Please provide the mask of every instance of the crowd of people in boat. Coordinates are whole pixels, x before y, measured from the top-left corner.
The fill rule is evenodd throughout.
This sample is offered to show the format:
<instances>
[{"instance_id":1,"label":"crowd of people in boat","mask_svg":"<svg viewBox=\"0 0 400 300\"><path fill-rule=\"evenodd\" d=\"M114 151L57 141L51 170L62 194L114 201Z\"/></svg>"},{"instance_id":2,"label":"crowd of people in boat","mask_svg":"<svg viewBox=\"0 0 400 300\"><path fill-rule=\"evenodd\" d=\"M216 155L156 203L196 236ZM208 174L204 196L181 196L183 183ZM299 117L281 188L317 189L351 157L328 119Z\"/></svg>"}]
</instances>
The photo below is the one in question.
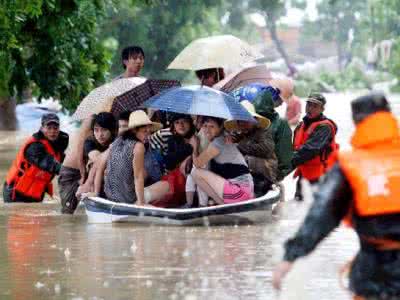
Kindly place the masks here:
<instances>
[{"instance_id":1,"label":"crowd of people in boat","mask_svg":"<svg viewBox=\"0 0 400 300\"><path fill-rule=\"evenodd\" d=\"M280 117L274 109L293 96L293 83L291 79L274 79L268 84L252 83L238 88L230 93L254 118L256 122L237 121L205 116L196 116L174 113L167 113L166 121L162 125L157 113L141 110L121 112L117 120L111 112L101 112L83 121L78 134L69 143L67 133L60 131L60 122L56 114L43 115L41 129L31 137L21 148L7 176L3 191L5 202L41 202L46 192L52 195L52 178L58 174L58 187L63 213L73 213L82 197L97 195L113 201L170 208L175 207L189 208L245 201L264 194L296 168L311 159L315 165L323 166L330 153L337 126L323 115L326 100L322 94L312 93L307 100L306 115L298 130L302 135L294 139L297 148L293 150L292 131L287 120ZM115 79L139 76L145 57L143 49L134 45L124 49L121 57L125 72ZM225 77L223 68L196 70L200 84L211 87ZM298 98L291 110L292 119L298 115ZM311 143L306 143L311 132L306 130L314 123Z\"/></svg>"},{"instance_id":2,"label":"crowd of people in boat","mask_svg":"<svg viewBox=\"0 0 400 300\"><path fill-rule=\"evenodd\" d=\"M207 116L170 113L164 125L156 119L157 115L143 110L124 111L117 120L111 112L101 112L84 121L77 136L69 141L69 135L60 130L60 120L56 114L47 114L42 117L40 130L31 136L20 149L7 175L3 190L4 202L41 202L46 193L53 195L52 180L57 174L63 213L73 213L82 197L97 195L114 201L146 206L191 208L244 201L265 193L295 169L297 177L306 179L317 186L311 208L295 236L286 242L284 258L273 274L273 287L280 289L282 281L297 259L308 254L332 231L343 221L354 228L359 237L360 245L359 253L347 266L350 271L349 286L356 299L399 299L399 279L396 265L399 260L400 243L397 228L400 208L398 199L400 166L398 162L400 139L398 122L384 94L372 94L355 99L351 104L353 119L356 129L351 141L353 149L346 153L339 153L336 139L337 125L323 114L327 99L320 93L311 93L306 101L306 115L292 133L291 126L299 116L299 100L293 96L293 84L287 80L271 80L270 84L251 83L234 90L231 95L254 117L255 122L236 121ZM139 75L144 62L144 51L139 47L127 47L122 54L122 61L126 71L116 79ZM222 67L195 71L201 84L211 87L225 76ZM290 98L287 120L280 118L275 108ZM303 195L299 184L294 198L301 200Z\"/></svg>"}]
</instances>

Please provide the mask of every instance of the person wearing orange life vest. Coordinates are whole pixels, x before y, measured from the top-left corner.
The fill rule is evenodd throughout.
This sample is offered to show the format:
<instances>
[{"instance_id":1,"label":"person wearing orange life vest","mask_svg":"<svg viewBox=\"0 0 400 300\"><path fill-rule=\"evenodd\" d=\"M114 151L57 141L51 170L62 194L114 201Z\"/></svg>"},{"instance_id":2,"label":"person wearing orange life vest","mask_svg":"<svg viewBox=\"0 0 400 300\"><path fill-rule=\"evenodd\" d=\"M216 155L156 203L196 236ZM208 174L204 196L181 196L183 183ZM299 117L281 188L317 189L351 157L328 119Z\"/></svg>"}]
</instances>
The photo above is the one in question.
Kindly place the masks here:
<instances>
[{"instance_id":1,"label":"person wearing orange life vest","mask_svg":"<svg viewBox=\"0 0 400 300\"><path fill-rule=\"evenodd\" d=\"M358 98L352 102L353 119L356 125L356 130L351 140L352 150L348 152L339 154L338 161L318 185L318 189L314 196L314 200L306 218L296 235L285 243L285 249L284 260L276 269L273 276L273 284L275 288L280 288L282 279L292 267L295 260L308 254L315 249L318 243L339 225L344 220L353 227L359 237L360 249L350 266L349 281L350 290L355 294L354 299L400 299L400 142L400 130L396 117L391 112L390 107L384 95L380 94L372 94Z\"/></svg>"},{"instance_id":2,"label":"person wearing orange life vest","mask_svg":"<svg viewBox=\"0 0 400 300\"><path fill-rule=\"evenodd\" d=\"M306 115L301 123L295 128L293 142L294 148L294 152L292 160L292 167L296 168L295 177L299 177L295 195L295 200L302 200L301 186L300 182L303 177L311 183L316 183L333 165L336 162L338 146L335 141L335 137L337 130L336 124L331 120L326 117L323 113L325 107L326 101L325 97L321 94L317 93L311 93L307 100L306 109Z\"/></svg>"},{"instance_id":3,"label":"person wearing orange life vest","mask_svg":"<svg viewBox=\"0 0 400 300\"><path fill-rule=\"evenodd\" d=\"M57 115L53 113L50 113L42 116L40 130L31 136L20 149L17 156L8 172L3 189L3 196L4 202L41 202L46 192L52 196L53 190L51 182L54 176L59 173L64 156L64 152L68 145L69 137L67 133L60 131L59 127L60 121Z\"/></svg>"}]
</instances>

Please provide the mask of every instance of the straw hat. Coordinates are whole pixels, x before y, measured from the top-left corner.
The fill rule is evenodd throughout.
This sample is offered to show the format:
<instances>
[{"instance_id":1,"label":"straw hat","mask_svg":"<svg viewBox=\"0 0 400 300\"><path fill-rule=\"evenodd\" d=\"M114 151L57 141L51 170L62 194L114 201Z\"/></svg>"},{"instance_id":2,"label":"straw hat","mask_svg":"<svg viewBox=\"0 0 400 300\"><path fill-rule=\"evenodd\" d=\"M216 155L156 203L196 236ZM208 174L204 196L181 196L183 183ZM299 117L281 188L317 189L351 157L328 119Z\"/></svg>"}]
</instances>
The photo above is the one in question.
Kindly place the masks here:
<instances>
[{"instance_id":1,"label":"straw hat","mask_svg":"<svg viewBox=\"0 0 400 300\"><path fill-rule=\"evenodd\" d=\"M239 103L258 121L258 127L264 129L268 128L271 124L271 121L267 118L260 115L256 113L255 108L253 104L247 100L243 101ZM238 129L236 120L227 120L229 121L225 121L224 125L227 130L229 131L236 130Z\"/></svg>"},{"instance_id":2,"label":"straw hat","mask_svg":"<svg viewBox=\"0 0 400 300\"><path fill-rule=\"evenodd\" d=\"M156 122L152 122L146 113L142 110L137 110L133 112L132 112L129 117L128 128L130 129L134 129L138 127L148 125L152 125L152 130L153 132L158 130L162 128L161 124Z\"/></svg>"},{"instance_id":3,"label":"straw hat","mask_svg":"<svg viewBox=\"0 0 400 300\"><path fill-rule=\"evenodd\" d=\"M281 97L283 101L288 102L292 96L294 92L294 83L292 79L288 78L274 78L270 80L270 85L280 90L280 97Z\"/></svg>"}]
</instances>

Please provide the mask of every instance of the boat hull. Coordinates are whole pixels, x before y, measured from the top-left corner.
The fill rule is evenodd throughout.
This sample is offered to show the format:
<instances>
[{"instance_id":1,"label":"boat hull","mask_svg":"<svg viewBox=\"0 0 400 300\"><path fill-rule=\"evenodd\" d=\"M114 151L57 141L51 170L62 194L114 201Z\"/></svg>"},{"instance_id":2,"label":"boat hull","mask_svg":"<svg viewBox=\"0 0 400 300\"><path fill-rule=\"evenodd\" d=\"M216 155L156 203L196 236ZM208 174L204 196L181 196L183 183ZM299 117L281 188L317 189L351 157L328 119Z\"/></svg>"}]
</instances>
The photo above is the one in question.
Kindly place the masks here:
<instances>
[{"instance_id":1,"label":"boat hull","mask_svg":"<svg viewBox=\"0 0 400 300\"><path fill-rule=\"evenodd\" d=\"M261 197L250 200L232 204L227 204L202 208L178 209L170 209L154 207L141 207L131 204L120 203L97 197L91 197L84 199L85 208L89 223L103 223L124 222L147 223L170 225L206 225L256 223L265 221L269 218L274 207L279 202L281 195L281 190L278 187Z\"/></svg>"}]
</instances>

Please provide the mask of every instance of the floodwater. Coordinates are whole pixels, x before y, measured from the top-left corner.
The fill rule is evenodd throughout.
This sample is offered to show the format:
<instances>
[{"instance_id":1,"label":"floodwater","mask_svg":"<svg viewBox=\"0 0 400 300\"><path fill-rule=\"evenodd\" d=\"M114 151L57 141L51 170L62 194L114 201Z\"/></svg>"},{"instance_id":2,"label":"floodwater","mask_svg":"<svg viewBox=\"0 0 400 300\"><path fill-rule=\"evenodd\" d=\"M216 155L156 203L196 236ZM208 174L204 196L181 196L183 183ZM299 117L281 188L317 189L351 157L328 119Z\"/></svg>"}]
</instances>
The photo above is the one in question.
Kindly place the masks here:
<instances>
[{"instance_id":1,"label":"floodwater","mask_svg":"<svg viewBox=\"0 0 400 300\"><path fill-rule=\"evenodd\" d=\"M129 224L88 224L82 210L73 216L60 215L58 199L35 205L27 204L6 205L1 202L0 207L0 299L188 299L316 299L321 300L350 299L350 295L340 286L338 271L355 253L358 247L356 238L352 231L341 227L330 235L310 256L298 261L286 280L283 292L277 297L271 286L272 271L283 255L282 246L287 238L294 234L309 207L309 200L302 203L291 201L294 190L294 182L289 177L285 182L287 201L282 204L266 223L254 225L205 227L178 227L148 226ZM355 94L332 94L328 96L327 115L339 124L338 135L342 148L347 148L352 129L349 102ZM7 170L18 148L28 134L25 130L16 132L0 132L0 178L2 183ZM400 96L392 101L396 111L400 111Z\"/></svg>"}]
</instances>

